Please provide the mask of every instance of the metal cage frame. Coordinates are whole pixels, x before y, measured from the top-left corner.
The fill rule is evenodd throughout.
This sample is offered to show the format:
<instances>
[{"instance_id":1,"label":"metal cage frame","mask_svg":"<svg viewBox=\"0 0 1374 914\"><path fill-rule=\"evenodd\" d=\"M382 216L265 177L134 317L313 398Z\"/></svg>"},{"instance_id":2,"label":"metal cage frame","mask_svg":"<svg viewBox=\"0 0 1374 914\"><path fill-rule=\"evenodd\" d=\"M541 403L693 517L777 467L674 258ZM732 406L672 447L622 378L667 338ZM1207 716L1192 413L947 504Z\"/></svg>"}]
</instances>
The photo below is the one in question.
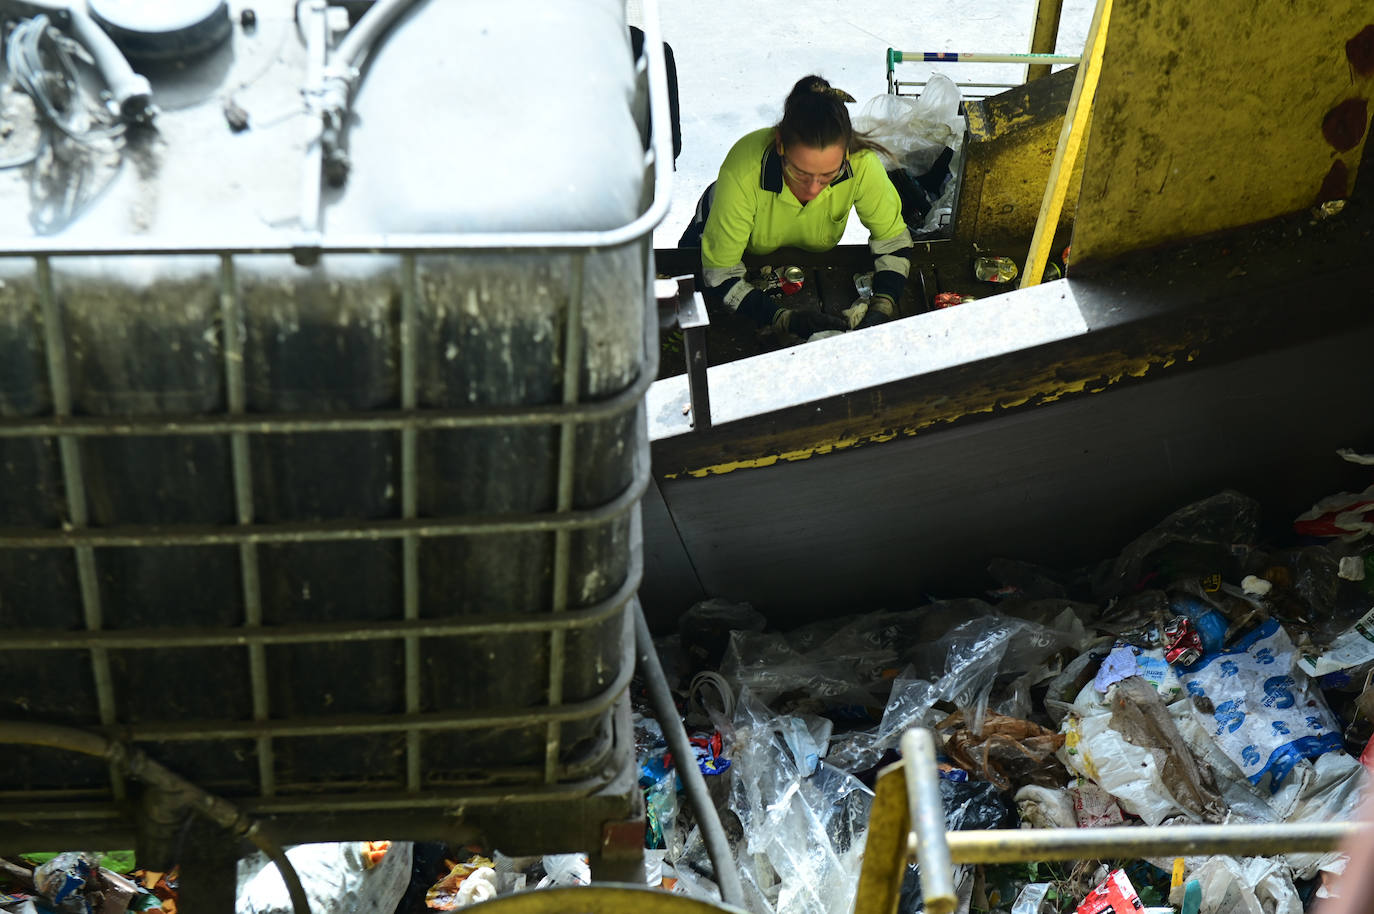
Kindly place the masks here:
<instances>
[{"instance_id":1,"label":"metal cage frame","mask_svg":"<svg viewBox=\"0 0 1374 914\"><path fill-rule=\"evenodd\" d=\"M575 434L580 425L634 414L658 371L652 231L669 210L673 169L666 72L656 3L643 4L649 127L644 174L652 176L652 197L632 222L610 230L325 236L314 230L276 242L236 239L158 244L122 239L83 248L37 238L6 242L0 258L32 258L52 403L49 416L0 419L0 439L55 439L69 515L61 529L0 527L0 549L72 550L85 630L7 632L0 652L83 651L89 660L102 733L117 742L246 739L257 745L257 797L235 800L244 812L271 820L274 833L289 842L374 835L392 825L391 837L474 836L468 823L478 822L484 837L529 832L528 844L641 859L642 831L615 825L642 817L629 723L627 688L634 669L633 599L642 573L636 507L649 479L647 432L638 424L632 482L608 502L574 509ZM65 257L217 256L226 410L210 416L73 416L71 379L52 265ZM397 410L344 414L247 412L237 257L262 254L288 255L303 264L336 254L400 255L400 404ZM560 350L562 403L527 408L417 409L417 256L479 252L574 255ZM133 436L209 436L228 440L236 524L91 527L80 441ZM250 442L267 435L358 432L395 432L400 438L400 518L264 524L255 519ZM447 517L418 516L417 436L421 431L544 426L558 429L556 506L543 513ZM242 594L243 624L217 627L109 630L103 626L96 548L192 545L237 546ZM401 540L402 618L386 621L264 625L257 550L261 544L383 540ZM554 536L550 611L504 619L421 619L419 545L426 538L540 532ZM381 640L404 642L404 714L273 719L265 653L268 645ZM241 647L248 655L253 718L125 724L117 718L110 651L210 647ZM475 712L421 711L420 644L426 638L516 634L549 639L548 701L539 708L490 708ZM605 400L579 400L585 260L590 253L636 245L644 271L644 358L634 383ZM399 791L277 796L273 740L288 736L380 733L404 735L405 787ZM7 851L38 850L66 836L88 844L131 836L124 773L112 762L108 797L91 797L91 790L0 795L0 845ZM423 782L422 734L517 726L544 725L548 737L542 776L513 771L511 785L474 789L427 789ZM632 522L627 577L610 596L589 608L569 608L572 533L629 516ZM624 619L622 666L602 692L585 701L565 702L562 687L568 634L618 617ZM611 712L614 734L589 763L560 763L560 725ZM611 763L612 749L629 759L629 765ZM326 821L308 821L326 809Z\"/></svg>"}]
</instances>

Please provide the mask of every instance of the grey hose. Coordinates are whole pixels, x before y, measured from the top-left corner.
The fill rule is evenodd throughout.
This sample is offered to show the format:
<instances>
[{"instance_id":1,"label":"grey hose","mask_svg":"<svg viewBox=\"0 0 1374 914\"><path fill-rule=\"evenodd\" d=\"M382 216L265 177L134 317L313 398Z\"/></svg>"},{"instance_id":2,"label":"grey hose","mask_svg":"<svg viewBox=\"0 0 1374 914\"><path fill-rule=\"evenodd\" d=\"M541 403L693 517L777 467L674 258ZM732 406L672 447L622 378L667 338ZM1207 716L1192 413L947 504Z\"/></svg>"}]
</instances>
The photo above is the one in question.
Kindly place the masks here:
<instances>
[{"instance_id":1,"label":"grey hose","mask_svg":"<svg viewBox=\"0 0 1374 914\"><path fill-rule=\"evenodd\" d=\"M688 799L694 811L714 870L722 901L729 905L742 908L746 905L740 875L732 852L702 774L694 762L695 755L682 722L678 714L640 604L635 600L635 620L637 659L639 670L645 681L650 703L676 762L675 768L681 778Z\"/></svg>"},{"instance_id":2,"label":"grey hose","mask_svg":"<svg viewBox=\"0 0 1374 914\"><path fill-rule=\"evenodd\" d=\"M298 875L280 846L263 832L259 824L243 814L232 804L205 791L166 768L141 751L81 729L37 723L0 721L0 744L28 744L71 751L101 758L138 780L153 786L190 797L195 810L237 836L245 837L266 854L278 868L288 891L295 914L311 914L309 903Z\"/></svg>"},{"instance_id":3,"label":"grey hose","mask_svg":"<svg viewBox=\"0 0 1374 914\"><path fill-rule=\"evenodd\" d=\"M109 36L90 16L85 0L14 0L8 3L0 0L0 12L18 13L33 15L44 12L66 17L77 39L90 55L103 78L125 121L138 123L150 121L154 113L149 82L145 77L135 72L124 55Z\"/></svg>"},{"instance_id":4,"label":"grey hose","mask_svg":"<svg viewBox=\"0 0 1374 914\"><path fill-rule=\"evenodd\" d=\"M330 55L319 92L319 111L322 121L321 144L323 148L323 163L326 177L331 185L338 186L344 184L349 168L348 156L343 148L343 137L352 94L360 75L362 65L387 30L401 14L417 4L421 0L378 0L349 31L337 49Z\"/></svg>"}]
</instances>

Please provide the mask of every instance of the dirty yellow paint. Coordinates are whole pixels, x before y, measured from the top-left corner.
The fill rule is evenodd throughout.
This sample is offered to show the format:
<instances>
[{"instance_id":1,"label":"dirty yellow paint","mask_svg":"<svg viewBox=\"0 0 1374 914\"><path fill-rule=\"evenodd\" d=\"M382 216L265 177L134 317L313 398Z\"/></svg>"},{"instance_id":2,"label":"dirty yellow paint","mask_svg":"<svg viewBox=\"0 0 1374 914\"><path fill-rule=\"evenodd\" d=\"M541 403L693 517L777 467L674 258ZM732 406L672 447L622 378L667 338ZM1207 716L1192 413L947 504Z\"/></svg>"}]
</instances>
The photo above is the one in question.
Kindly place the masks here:
<instances>
[{"instance_id":1,"label":"dirty yellow paint","mask_svg":"<svg viewBox=\"0 0 1374 914\"><path fill-rule=\"evenodd\" d=\"M1078 153L1090 121L1091 106L1099 79L1105 39L1109 25L1112 0L1097 0L1083 59L1079 66L1073 91L1067 110L1021 279L1020 288L1028 288L1038 284L1048 261L1068 193L1073 170L1079 159Z\"/></svg>"},{"instance_id":2,"label":"dirty yellow paint","mask_svg":"<svg viewBox=\"0 0 1374 914\"><path fill-rule=\"evenodd\" d=\"M1359 36L1374 23L1374 7L1366 0L1151 0L1120 0L1113 13L1089 137L1072 243L1074 259L1080 263L1256 223L1350 195L1368 135L1368 112L1374 108L1374 70L1364 65Z\"/></svg>"},{"instance_id":3,"label":"dirty yellow paint","mask_svg":"<svg viewBox=\"0 0 1374 914\"><path fill-rule=\"evenodd\" d=\"M1124 361L1110 374L1084 374L1076 380L1053 382L1043 377L1036 383L995 397L982 406L960 409L894 428L886 427L860 433L851 433L825 438L800 447L784 449L774 453L725 461L679 472L662 473L662 479L703 478L743 470L770 467L782 462L796 462L864 445L885 443L896 439L913 437L934 427L977 415L993 413L996 409L1016 409L1030 404L1041 405L1051 403L1070 395L1101 392L1115 386L1127 378L1142 378L1152 371L1164 370L1177 363L1176 355L1160 355ZM1183 355L1184 361L1193 361L1199 353L1194 348ZM1058 367L1052 367L1050 373L1058 373Z\"/></svg>"},{"instance_id":4,"label":"dirty yellow paint","mask_svg":"<svg viewBox=\"0 0 1374 914\"><path fill-rule=\"evenodd\" d=\"M1020 248L1034 231L1076 73L1074 67L996 97L967 105L969 136L963 151L965 159L955 231L956 241L974 242L989 248L1013 243ZM1080 155L1074 163L1059 225L1067 229L1073 222L1084 158Z\"/></svg>"}]
</instances>

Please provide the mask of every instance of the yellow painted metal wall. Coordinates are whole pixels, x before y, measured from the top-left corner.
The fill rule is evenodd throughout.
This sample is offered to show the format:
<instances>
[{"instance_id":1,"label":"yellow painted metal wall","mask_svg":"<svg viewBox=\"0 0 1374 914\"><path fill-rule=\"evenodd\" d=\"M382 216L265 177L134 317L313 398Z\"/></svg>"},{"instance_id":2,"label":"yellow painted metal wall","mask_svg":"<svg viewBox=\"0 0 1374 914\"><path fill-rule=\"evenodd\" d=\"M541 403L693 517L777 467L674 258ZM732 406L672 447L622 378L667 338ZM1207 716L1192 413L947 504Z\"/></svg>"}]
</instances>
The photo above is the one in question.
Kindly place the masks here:
<instances>
[{"instance_id":1,"label":"yellow painted metal wall","mask_svg":"<svg viewBox=\"0 0 1374 914\"><path fill-rule=\"evenodd\" d=\"M992 98L967 104L969 135L964 151L966 162L960 193L956 240L975 242L984 247L1012 246L1023 249L1033 234L1077 68L1070 68ZM1073 222L1082 158L1078 159L1060 222L1066 227Z\"/></svg>"},{"instance_id":2,"label":"yellow painted metal wall","mask_svg":"<svg viewBox=\"0 0 1374 914\"><path fill-rule=\"evenodd\" d=\"M1350 195L1366 141L1374 92L1374 4L1368 0L1117 0L1112 15L1077 209L1073 245L1075 262L1105 258L1125 251L1250 224Z\"/></svg>"}]
</instances>

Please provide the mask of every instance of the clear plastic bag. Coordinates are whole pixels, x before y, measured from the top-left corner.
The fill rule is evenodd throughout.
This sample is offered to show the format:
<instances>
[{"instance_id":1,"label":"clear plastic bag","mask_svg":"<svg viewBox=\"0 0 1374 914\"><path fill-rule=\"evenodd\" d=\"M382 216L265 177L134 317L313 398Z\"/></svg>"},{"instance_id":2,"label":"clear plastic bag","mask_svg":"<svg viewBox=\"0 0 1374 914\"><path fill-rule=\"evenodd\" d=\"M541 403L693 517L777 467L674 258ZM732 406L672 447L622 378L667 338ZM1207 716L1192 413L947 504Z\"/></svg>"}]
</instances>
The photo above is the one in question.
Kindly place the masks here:
<instances>
[{"instance_id":1,"label":"clear plastic bag","mask_svg":"<svg viewBox=\"0 0 1374 914\"><path fill-rule=\"evenodd\" d=\"M821 763L810 778L803 774L785 734L797 732L798 725L785 721L745 690L738 700L734 732L734 779L730 805L745 831L740 860L746 882L756 886L758 895L771 899L776 914L820 914L848 909L854 896L872 796L861 782L835 767Z\"/></svg>"},{"instance_id":2,"label":"clear plastic bag","mask_svg":"<svg viewBox=\"0 0 1374 914\"><path fill-rule=\"evenodd\" d=\"M893 671L901 667L900 650L925 636L929 623L927 610L879 613L827 620L787 633L734 632L722 662L721 672L737 689L748 688L756 699L771 704L781 696L788 696L789 708L817 713L839 709L860 711L880 709Z\"/></svg>"},{"instance_id":3,"label":"clear plastic bag","mask_svg":"<svg viewBox=\"0 0 1374 914\"><path fill-rule=\"evenodd\" d=\"M1126 546L1114 561L1104 566L1095 583L1098 596L1104 598L1131 593L1147 574L1167 570L1172 576L1189 575L1195 578L1227 571L1235 562L1232 546L1254 544L1257 536L1260 510L1257 501L1237 492L1227 490L1179 509ZM1238 579L1236 574L1222 576Z\"/></svg>"},{"instance_id":4,"label":"clear plastic bag","mask_svg":"<svg viewBox=\"0 0 1374 914\"><path fill-rule=\"evenodd\" d=\"M885 159L884 164L889 168L903 168L915 175L927 173L945 147L959 150L965 127L958 110L962 97L957 85L948 76L933 74L919 97L899 96L888 94L875 96L864 103L853 120L854 129L867 134L894 154L895 160Z\"/></svg>"},{"instance_id":5,"label":"clear plastic bag","mask_svg":"<svg viewBox=\"0 0 1374 914\"><path fill-rule=\"evenodd\" d=\"M380 862L370 868L364 863L363 842L302 844L291 848L285 853L297 872L313 910L345 909L376 914L393 911L403 897L411 877L413 846L411 842L394 842ZM239 914L289 914L293 907L280 873L262 854L241 861L235 911Z\"/></svg>"}]
</instances>

